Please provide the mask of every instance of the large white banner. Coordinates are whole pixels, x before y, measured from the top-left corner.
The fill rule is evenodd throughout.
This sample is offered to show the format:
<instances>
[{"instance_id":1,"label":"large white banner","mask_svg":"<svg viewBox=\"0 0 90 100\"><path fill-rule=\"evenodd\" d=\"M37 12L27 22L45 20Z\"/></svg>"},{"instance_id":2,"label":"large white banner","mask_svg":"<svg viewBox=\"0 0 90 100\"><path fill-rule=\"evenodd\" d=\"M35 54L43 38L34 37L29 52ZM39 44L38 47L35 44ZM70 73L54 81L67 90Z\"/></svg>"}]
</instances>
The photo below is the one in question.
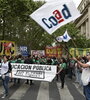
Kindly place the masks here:
<instances>
[{"instance_id":1,"label":"large white banner","mask_svg":"<svg viewBox=\"0 0 90 100\"><path fill-rule=\"evenodd\" d=\"M14 63L16 64L12 64L12 70L13 68L12 72L12 76L15 78L29 79L34 80L47 81L51 82L54 78L56 75L56 68L57 70L56 66L49 65L45 65L31 64L18 64Z\"/></svg>"},{"instance_id":2,"label":"large white banner","mask_svg":"<svg viewBox=\"0 0 90 100\"><path fill-rule=\"evenodd\" d=\"M57 67L52 65L45 65L31 64L23 64L14 63L10 64L12 65L12 77L15 78L27 79L32 80L46 81L51 82L54 78L56 75L56 73Z\"/></svg>"},{"instance_id":3,"label":"large white banner","mask_svg":"<svg viewBox=\"0 0 90 100\"><path fill-rule=\"evenodd\" d=\"M45 65L31 64L20 64L14 63L16 64L12 64L12 77L17 78L26 79L35 80L46 81L51 82L54 78L56 75L56 68L57 70L56 66L50 65Z\"/></svg>"},{"instance_id":4,"label":"large white banner","mask_svg":"<svg viewBox=\"0 0 90 100\"><path fill-rule=\"evenodd\" d=\"M80 16L80 13L77 9L73 1L71 0L58 0L58 2L50 2L45 4L41 7L35 11L35 12L30 15L32 19L33 19L42 27L50 34L51 34L55 31L60 27L63 25L64 25L74 20Z\"/></svg>"}]
</instances>

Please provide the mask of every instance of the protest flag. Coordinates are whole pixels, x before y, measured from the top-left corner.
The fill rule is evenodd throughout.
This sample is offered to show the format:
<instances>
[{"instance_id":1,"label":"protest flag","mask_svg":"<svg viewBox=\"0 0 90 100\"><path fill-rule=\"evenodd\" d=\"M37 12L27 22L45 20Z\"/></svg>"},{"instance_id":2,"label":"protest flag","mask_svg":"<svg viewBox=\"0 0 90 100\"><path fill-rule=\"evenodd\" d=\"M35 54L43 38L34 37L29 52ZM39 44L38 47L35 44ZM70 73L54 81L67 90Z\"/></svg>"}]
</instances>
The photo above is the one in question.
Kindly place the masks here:
<instances>
[{"instance_id":1,"label":"protest flag","mask_svg":"<svg viewBox=\"0 0 90 100\"><path fill-rule=\"evenodd\" d=\"M67 30L66 30L63 36L63 40L64 42L68 42L71 38L68 33Z\"/></svg>"},{"instance_id":2,"label":"protest flag","mask_svg":"<svg viewBox=\"0 0 90 100\"><path fill-rule=\"evenodd\" d=\"M73 1L71 0L58 0L58 2L50 2L45 4L38 9L30 15L31 18L36 21L39 25L45 29L45 31L46 31L50 34L51 34L57 30L57 29L66 24L76 19L80 16L80 13L77 9Z\"/></svg>"}]
</instances>

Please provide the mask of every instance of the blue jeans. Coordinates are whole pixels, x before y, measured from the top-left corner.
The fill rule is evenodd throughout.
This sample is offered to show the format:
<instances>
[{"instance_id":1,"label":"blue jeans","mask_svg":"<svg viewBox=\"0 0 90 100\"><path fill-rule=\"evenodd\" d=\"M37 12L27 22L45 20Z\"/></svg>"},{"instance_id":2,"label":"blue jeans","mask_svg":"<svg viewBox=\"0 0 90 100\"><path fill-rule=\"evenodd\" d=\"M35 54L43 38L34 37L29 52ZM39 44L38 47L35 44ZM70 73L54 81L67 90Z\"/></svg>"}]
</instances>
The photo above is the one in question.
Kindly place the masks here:
<instances>
[{"instance_id":1,"label":"blue jeans","mask_svg":"<svg viewBox=\"0 0 90 100\"><path fill-rule=\"evenodd\" d=\"M9 76L5 76L5 79L2 79L4 90L5 88L5 94L8 95L8 86L9 80Z\"/></svg>"},{"instance_id":2,"label":"blue jeans","mask_svg":"<svg viewBox=\"0 0 90 100\"><path fill-rule=\"evenodd\" d=\"M90 100L90 83L86 86L84 86L84 92L86 99L86 100Z\"/></svg>"}]
</instances>

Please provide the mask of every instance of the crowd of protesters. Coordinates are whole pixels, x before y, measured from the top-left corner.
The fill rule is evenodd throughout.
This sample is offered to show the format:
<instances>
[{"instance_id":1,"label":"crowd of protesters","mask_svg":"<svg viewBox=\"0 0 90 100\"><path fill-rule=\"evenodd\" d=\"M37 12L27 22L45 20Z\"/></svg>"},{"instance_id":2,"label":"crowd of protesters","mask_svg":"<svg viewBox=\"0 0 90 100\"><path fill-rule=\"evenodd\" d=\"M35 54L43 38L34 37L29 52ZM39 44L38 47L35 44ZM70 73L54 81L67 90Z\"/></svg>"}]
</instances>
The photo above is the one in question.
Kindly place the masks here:
<instances>
[{"instance_id":1,"label":"crowd of protesters","mask_svg":"<svg viewBox=\"0 0 90 100\"><path fill-rule=\"evenodd\" d=\"M11 57L3 55L5 56L1 57L0 58L0 63L3 63L0 65L5 67L7 68L2 68L1 66L1 69L2 81L4 89L5 89L4 94L2 98L5 98L8 94L8 85L9 81L14 82L14 85L21 82L19 81L22 79L15 79L17 78L9 80L9 74L7 74L11 72L9 71L8 70L9 67L7 66L11 66L8 64L13 63L34 64L52 65L56 65L57 67L56 81L58 81L60 77L61 83L61 89L65 88L64 87L65 77L65 75L70 79L72 80L74 77L75 81L76 82L77 82L81 88L82 84L81 77L82 69L80 64L78 64L76 60L71 58L64 58L64 57L57 59L59 58L53 57L38 56L32 55L34 56L29 55L26 57L24 57L20 55L13 57L15 56ZM85 56L83 57L76 57L77 59L78 60L83 63L87 63L88 61L86 57ZM32 80L26 80L26 84L29 84L30 81L30 85L33 85L34 84Z\"/></svg>"}]
</instances>

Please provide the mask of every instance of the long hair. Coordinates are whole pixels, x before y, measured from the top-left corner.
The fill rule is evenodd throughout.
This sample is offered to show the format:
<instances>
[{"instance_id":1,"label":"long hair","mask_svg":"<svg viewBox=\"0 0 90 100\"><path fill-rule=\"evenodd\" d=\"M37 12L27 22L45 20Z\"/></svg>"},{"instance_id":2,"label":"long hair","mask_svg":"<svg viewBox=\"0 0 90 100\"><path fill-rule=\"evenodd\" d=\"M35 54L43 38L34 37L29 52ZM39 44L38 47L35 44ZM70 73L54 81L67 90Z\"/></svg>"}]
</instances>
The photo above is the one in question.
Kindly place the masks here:
<instances>
[{"instance_id":1,"label":"long hair","mask_svg":"<svg viewBox=\"0 0 90 100\"><path fill-rule=\"evenodd\" d=\"M63 63L66 63L66 61L64 57L60 58L62 59Z\"/></svg>"}]
</instances>

